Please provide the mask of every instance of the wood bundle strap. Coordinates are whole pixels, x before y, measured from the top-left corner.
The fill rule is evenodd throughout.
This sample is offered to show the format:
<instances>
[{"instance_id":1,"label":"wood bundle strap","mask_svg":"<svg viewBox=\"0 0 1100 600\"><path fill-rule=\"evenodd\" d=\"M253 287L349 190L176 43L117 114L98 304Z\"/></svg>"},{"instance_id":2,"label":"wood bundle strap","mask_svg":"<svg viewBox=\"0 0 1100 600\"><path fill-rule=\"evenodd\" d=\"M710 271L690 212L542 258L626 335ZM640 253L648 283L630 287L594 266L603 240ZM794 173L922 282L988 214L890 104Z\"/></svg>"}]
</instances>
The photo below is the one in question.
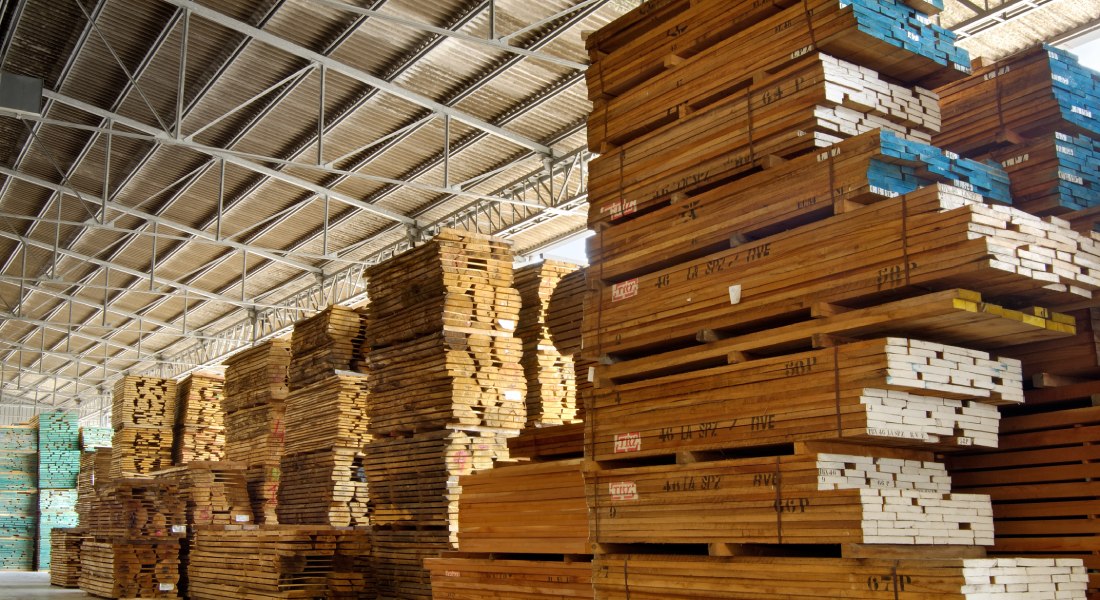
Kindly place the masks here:
<instances>
[{"instance_id":1,"label":"wood bundle strap","mask_svg":"<svg viewBox=\"0 0 1100 600\"><path fill-rule=\"evenodd\" d=\"M55 528L73 528L79 525L78 516L76 512L77 490L73 489L40 489L38 498L37 549L36 569L41 570L50 570L52 553L51 544L51 530Z\"/></svg>"},{"instance_id":2,"label":"wood bundle strap","mask_svg":"<svg viewBox=\"0 0 1100 600\"><path fill-rule=\"evenodd\" d=\"M520 359L522 348L520 340L509 335L486 335L444 331L384 347L375 347L370 354L370 427L374 435L382 435L435 430L446 427L474 430L486 428L517 433L526 423L524 396L525 386Z\"/></svg>"},{"instance_id":3,"label":"wood bundle strap","mask_svg":"<svg viewBox=\"0 0 1100 600\"><path fill-rule=\"evenodd\" d=\"M430 572L425 567L425 559L438 557L442 552L452 549L446 529L396 529L376 526L372 533L372 568L376 581L378 597L405 600L428 600L433 598Z\"/></svg>"},{"instance_id":4,"label":"wood bundle strap","mask_svg":"<svg viewBox=\"0 0 1100 600\"><path fill-rule=\"evenodd\" d=\"M1003 166L1011 180L1012 205L1033 214L1073 216L1066 214L1100 205L1100 147L1095 136L1075 135L1053 132L999 149L989 157Z\"/></svg>"},{"instance_id":5,"label":"wood bundle strap","mask_svg":"<svg viewBox=\"0 0 1100 600\"><path fill-rule=\"evenodd\" d=\"M1100 284L1100 244L1047 217L1047 221L1010 208L974 204L940 187L930 187L754 242L632 279L602 283L586 307L595 318L586 321L586 350L607 354L693 340L700 330L740 327L808 308L814 302L846 302L879 298L916 287L946 289L964 283L989 296L1044 304L1056 309L1069 309L1088 304Z\"/></svg>"},{"instance_id":6,"label":"wood bundle strap","mask_svg":"<svg viewBox=\"0 0 1100 600\"><path fill-rule=\"evenodd\" d=\"M479 434L445 430L417 434L407 437L377 437L365 447L365 470L370 487L371 519L373 525L393 525L442 528L457 539L458 503L462 489L459 477L492 468L496 461L508 458L507 438L486 433Z\"/></svg>"},{"instance_id":7,"label":"wood bundle strap","mask_svg":"<svg viewBox=\"0 0 1100 600\"><path fill-rule=\"evenodd\" d=\"M1053 600L1057 598L1083 598L1087 575L1078 559L982 558L931 559L819 558L734 556L724 557L648 555L607 555L597 557L593 564L593 582L596 598L611 600L685 599L704 598L736 600L812 599L826 597L840 597L853 599L896 598L900 600L936 599L941 600Z\"/></svg>"},{"instance_id":8,"label":"wood bundle strap","mask_svg":"<svg viewBox=\"0 0 1100 600\"><path fill-rule=\"evenodd\" d=\"M177 490L178 497L184 502L185 521L188 526L223 525L246 523L251 522L252 512L247 487L244 464L227 461L195 461L185 465L153 473L155 480L167 482Z\"/></svg>"},{"instance_id":9,"label":"wood bundle strap","mask_svg":"<svg viewBox=\"0 0 1100 600\"><path fill-rule=\"evenodd\" d=\"M1004 349L1005 354L1018 358L1023 362L1025 377L1031 378L1036 375L1047 373L1058 376L1079 377L1091 377L1100 376L1100 310L1093 308L1071 311L1070 315L1076 320L1076 335L1063 339L1018 344Z\"/></svg>"},{"instance_id":10,"label":"wood bundle strap","mask_svg":"<svg viewBox=\"0 0 1100 600\"><path fill-rule=\"evenodd\" d=\"M591 552L589 544L588 508L585 498L585 483L582 473L582 458L525 465L508 465L462 477L460 483L463 490L459 501L458 549L462 552L540 554L587 554Z\"/></svg>"},{"instance_id":11,"label":"wood bundle strap","mask_svg":"<svg viewBox=\"0 0 1100 600\"><path fill-rule=\"evenodd\" d=\"M520 304L519 295L512 286L513 276L511 247L506 241L458 230L444 229L428 242L368 270L368 293L371 299L367 336L370 346L382 346L441 331L511 336L519 316Z\"/></svg>"},{"instance_id":12,"label":"wood bundle strap","mask_svg":"<svg viewBox=\"0 0 1100 600\"><path fill-rule=\"evenodd\" d=\"M116 430L129 425L172 428L175 415L175 406L177 393L176 382L170 379L136 376L125 376L116 382L113 390L111 419L112 427Z\"/></svg>"},{"instance_id":13,"label":"wood bundle strap","mask_svg":"<svg viewBox=\"0 0 1100 600\"><path fill-rule=\"evenodd\" d=\"M513 560L463 556L459 555L425 559L424 564L431 574L431 586L435 597L457 600L481 600L485 598L507 598L515 600L570 599L593 599L592 579L592 564L583 560Z\"/></svg>"},{"instance_id":14,"label":"wood bundle strap","mask_svg":"<svg viewBox=\"0 0 1100 600\"><path fill-rule=\"evenodd\" d=\"M988 495L952 493L948 471L931 453L839 444L829 445L795 443L794 454L586 472L593 542L600 544L631 543L830 544L855 543L859 544L976 546L993 544L992 511Z\"/></svg>"},{"instance_id":15,"label":"wood bundle strap","mask_svg":"<svg viewBox=\"0 0 1100 600\"><path fill-rule=\"evenodd\" d=\"M81 450L85 452L90 452L99 447L110 447L112 442L113 429L109 427L92 427L84 426L79 429L79 445Z\"/></svg>"},{"instance_id":16,"label":"wood bundle strap","mask_svg":"<svg viewBox=\"0 0 1100 600\"><path fill-rule=\"evenodd\" d=\"M77 528L53 528L50 533L51 558L50 563L50 585L66 588L75 588L79 586L80 570L80 547L84 538L84 530Z\"/></svg>"},{"instance_id":17,"label":"wood bundle strap","mask_svg":"<svg viewBox=\"0 0 1100 600\"><path fill-rule=\"evenodd\" d=\"M80 589L92 595L105 598L178 598L180 542L174 539L151 541L103 541L92 537L84 540L81 546L81 566L79 582Z\"/></svg>"},{"instance_id":18,"label":"wood bundle strap","mask_svg":"<svg viewBox=\"0 0 1100 600\"><path fill-rule=\"evenodd\" d=\"M1100 75L1080 65L1075 56L1065 51L1044 44L1034 46L975 70L970 77L945 85L937 90L940 95L943 124L941 133L936 136L936 144L960 153L977 153L1025 138L1052 134L1057 131L1069 134L1095 135L1100 133L1095 115L1100 106L1096 100L1100 87Z\"/></svg>"},{"instance_id":19,"label":"wood bundle strap","mask_svg":"<svg viewBox=\"0 0 1100 600\"><path fill-rule=\"evenodd\" d=\"M546 460L553 460L582 457L584 450L584 423L579 423L539 428L528 428L524 430L517 436L508 439L507 443L510 457L514 459L527 459L535 461Z\"/></svg>"},{"instance_id":20,"label":"wood bundle strap","mask_svg":"<svg viewBox=\"0 0 1100 600\"><path fill-rule=\"evenodd\" d=\"M225 431L224 411L222 407L224 384L224 379L220 376L204 374L192 374L179 383L174 425L173 460L177 465L195 461L215 461L224 459Z\"/></svg>"},{"instance_id":21,"label":"wood bundle strap","mask_svg":"<svg viewBox=\"0 0 1100 600\"><path fill-rule=\"evenodd\" d=\"M638 212L677 193L693 193L755 171L767 157L793 158L861 133L886 128L901 137L920 142L930 142L930 128L920 124L932 118L920 110L901 123L889 117L892 98L906 88L873 91L888 85L852 65L814 52L757 85L726 96L720 102L633 140L590 161L590 196L594 199L589 218L590 224ZM935 108L935 98L915 102L924 112Z\"/></svg>"},{"instance_id":22,"label":"wood bundle strap","mask_svg":"<svg viewBox=\"0 0 1100 600\"><path fill-rule=\"evenodd\" d=\"M110 454L112 462L111 471L112 477L128 477L138 475L145 475L172 466L173 433L171 427L152 427L127 425L115 431L112 440L112 450Z\"/></svg>"},{"instance_id":23,"label":"wood bundle strap","mask_svg":"<svg viewBox=\"0 0 1100 600\"><path fill-rule=\"evenodd\" d=\"M280 524L319 524L344 527L369 525L369 488L364 464L365 454L356 448L328 448L303 453L285 454L282 459L276 511Z\"/></svg>"},{"instance_id":24,"label":"wood bundle strap","mask_svg":"<svg viewBox=\"0 0 1100 600\"><path fill-rule=\"evenodd\" d=\"M311 317L295 323L291 341L292 358L289 369L289 381L291 391L305 387L330 377L337 371L359 371L359 362L364 353L367 320L366 311L333 305Z\"/></svg>"},{"instance_id":25,"label":"wood bundle strap","mask_svg":"<svg viewBox=\"0 0 1100 600\"><path fill-rule=\"evenodd\" d=\"M743 362L599 388L587 422L587 455L597 461L671 454L684 450L700 450L767 445L802 440L864 440L882 444L995 446L999 415L994 404L1019 402L1023 400L1021 367L1017 360L994 357L985 352L903 338L886 338Z\"/></svg>"},{"instance_id":26,"label":"wood bundle strap","mask_svg":"<svg viewBox=\"0 0 1100 600\"><path fill-rule=\"evenodd\" d=\"M161 480L132 479L117 479L107 486L98 490L85 520L80 525L98 538L124 540L172 539L185 537L187 530L186 503L175 483Z\"/></svg>"},{"instance_id":27,"label":"wood bundle strap","mask_svg":"<svg viewBox=\"0 0 1100 600\"><path fill-rule=\"evenodd\" d=\"M1042 408L1043 412L1017 410L1003 418L1000 447L994 451L947 457L957 489L987 494L992 497L997 541L990 552L1002 555L1080 557L1091 572L1090 594L1100 593L1100 532L1088 524L1095 518L1100 497L1097 460L1100 456L1095 441L1100 433L1100 408L1091 405L1091 395L1086 394L1080 400Z\"/></svg>"},{"instance_id":28,"label":"wood bundle strap","mask_svg":"<svg viewBox=\"0 0 1100 600\"><path fill-rule=\"evenodd\" d=\"M370 411L369 376L344 371L290 392L285 407L285 454L296 454L338 448L359 448L370 439Z\"/></svg>"},{"instance_id":29,"label":"wood bundle strap","mask_svg":"<svg viewBox=\"0 0 1100 600\"><path fill-rule=\"evenodd\" d=\"M373 583L366 561L370 554L369 531L362 529L336 529L327 527L278 525L260 527L200 528L196 530L189 558L189 592L191 600L227 600L237 598L276 600L304 598L330 598L336 600L353 600L361 597L373 597Z\"/></svg>"},{"instance_id":30,"label":"wood bundle strap","mask_svg":"<svg viewBox=\"0 0 1100 600\"><path fill-rule=\"evenodd\" d=\"M591 270L604 280L620 280L669 266L858 208L863 205L905 194L938 181L968 186L974 193L958 190L953 193L978 202L984 197L1001 196L1007 199L1008 176L984 163L953 157L930 146L902 140L887 132L876 130L847 139L819 152L798 157L694 195L663 200L650 206L651 211L598 228L598 234L589 241L589 259L599 266ZM593 210L589 218L599 218Z\"/></svg>"},{"instance_id":31,"label":"wood bundle strap","mask_svg":"<svg viewBox=\"0 0 1100 600\"><path fill-rule=\"evenodd\" d=\"M552 338L549 326L551 300L556 288L565 276L579 268L575 264L545 259L540 263L521 268L515 272L515 286L521 297L522 305L515 335L523 342L521 363L526 381L526 399L527 427L557 425L570 422L578 415L572 354L557 349Z\"/></svg>"},{"instance_id":32,"label":"wood bundle strap","mask_svg":"<svg viewBox=\"0 0 1100 600\"><path fill-rule=\"evenodd\" d=\"M229 413L286 399L289 389L288 377L291 358L290 339L273 339L234 355L225 361L226 367L222 405L225 413Z\"/></svg>"},{"instance_id":33,"label":"wood bundle strap","mask_svg":"<svg viewBox=\"0 0 1100 600\"><path fill-rule=\"evenodd\" d=\"M734 90L750 86L759 75L781 70L803 55L819 50L883 73L894 79L929 86L970 74L967 53L953 46L953 33L919 21L917 12L900 5L855 1L844 6L834 0L808 0L804 2L708 2L697 3L693 10L718 14L704 15L692 31L639 47L645 34L617 47L591 35L587 44L594 63L586 73L590 98L596 103L588 134L590 148L597 152L604 142L618 143L624 126L640 131L652 128L679 109L695 110ZM689 49L693 32L700 43ZM920 45L910 45L911 35L922 41ZM938 55L933 58L921 56L921 52ZM681 46L671 51L664 44ZM670 29L657 24L663 34ZM633 126L624 122L635 118Z\"/></svg>"}]
</instances>

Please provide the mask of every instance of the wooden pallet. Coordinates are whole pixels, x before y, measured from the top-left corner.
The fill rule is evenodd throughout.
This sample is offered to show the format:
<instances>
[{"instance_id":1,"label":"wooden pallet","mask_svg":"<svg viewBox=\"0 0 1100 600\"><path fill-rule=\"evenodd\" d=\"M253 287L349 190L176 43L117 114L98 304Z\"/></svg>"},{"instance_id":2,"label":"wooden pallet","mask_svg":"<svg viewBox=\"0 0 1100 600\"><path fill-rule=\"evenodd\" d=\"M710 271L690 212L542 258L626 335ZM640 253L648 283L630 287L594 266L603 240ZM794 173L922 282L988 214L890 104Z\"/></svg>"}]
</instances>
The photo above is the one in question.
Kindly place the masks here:
<instances>
[{"instance_id":1,"label":"wooden pallet","mask_svg":"<svg viewBox=\"0 0 1100 600\"><path fill-rule=\"evenodd\" d=\"M947 469L927 452L842 444L795 443L793 454L592 471L585 474L593 542L597 544L839 544L969 546L993 545L993 523L988 495L953 493Z\"/></svg>"},{"instance_id":2,"label":"wooden pallet","mask_svg":"<svg viewBox=\"0 0 1100 600\"><path fill-rule=\"evenodd\" d=\"M369 489L364 462L366 455L358 448L345 448L333 447L302 453L286 453L282 459L276 511L280 524L314 524L344 527L369 525Z\"/></svg>"},{"instance_id":3,"label":"wooden pallet","mask_svg":"<svg viewBox=\"0 0 1100 600\"><path fill-rule=\"evenodd\" d=\"M376 579L378 597L397 600L429 600L433 597L430 573L425 567L425 559L438 557L444 552L452 549L448 532L445 528L398 529L375 526L372 531L372 554L371 567Z\"/></svg>"},{"instance_id":4,"label":"wooden pallet","mask_svg":"<svg viewBox=\"0 0 1100 600\"><path fill-rule=\"evenodd\" d=\"M555 425L571 422L577 418L576 388L572 353L560 351L554 344L549 327L551 297L564 277L578 268L575 264L545 259L540 263L518 269L515 274L515 286L521 297L522 305L515 335L523 342L521 363L526 381L527 427Z\"/></svg>"},{"instance_id":5,"label":"wooden pallet","mask_svg":"<svg viewBox=\"0 0 1100 600\"><path fill-rule=\"evenodd\" d=\"M92 537L84 540L81 546L81 568L79 582L80 589L92 595L107 598L178 598L179 566L179 541L174 539L151 541L101 541Z\"/></svg>"},{"instance_id":6,"label":"wooden pallet","mask_svg":"<svg viewBox=\"0 0 1100 600\"><path fill-rule=\"evenodd\" d=\"M519 600L563 599L567 598L588 599L594 598L591 580L592 566L588 560L514 560L462 555L448 556L425 559L424 564L431 574L431 585L434 598L445 598L453 600L480 600L486 598L505 598Z\"/></svg>"},{"instance_id":7,"label":"wooden pallet","mask_svg":"<svg viewBox=\"0 0 1100 600\"><path fill-rule=\"evenodd\" d=\"M251 522L252 512L247 487L244 464L227 461L194 461L181 466L152 473L155 480L167 482L177 490L178 497L184 501L185 521L188 526L227 525Z\"/></svg>"},{"instance_id":8,"label":"wooden pallet","mask_svg":"<svg viewBox=\"0 0 1100 600\"><path fill-rule=\"evenodd\" d=\"M586 305L586 310L596 316L586 323L585 347L601 354L639 350L693 340L702 329L740 327L806 308L813 302L880 302L914 287L944 289L964 283L992 298L1009 298L1019 305L1039 302L1059 311L1091 303L1100 282L1090 265L1100 265L1100 244L1069 229L1061 221L1048 222L1013 209L974 204L939 187L930 187L722 252L620 282L604 282Z\"/></svg>"},{"instance_id":9,"label":"wooden pallet","mask_svg":"<svg viewBox=\"0 0 1100 600\"><path fill-rule=\"evenodd\" d=\"M289 367L291 359L291 345L289 339L273 339L234 355L225 361L226 367L222 406L225 414L285 400L289 392Z\"/></svg>"},{"instance_id":10,"label":"wooden pallet","mask_svg":"<svg viewBox=\"0 0 1100 600\"><path fill-rule=\"evenodd\" d=\"M50 563L50 585L66 588L75 588L79 586L80 570L80 547L83 540L84 530L77 528L53 528L50 533L51 558Z\"/></svg>"},{"instance_id":11,"label":"wooden pallet","mask_svg":"<svg viewBox=\"0 0 1100 600\"><path fill-rule=\"evenodd\" d=\"M609 555L596 557L593 564L593 582L596 598L610 600L631 598L635 600L705 598L737 600L760 600L838 597L855 599L896 598L900 600L991 600L1023 598L1043 600L1065 597L1083 599L1087 576L1079 561L1072 559L1020 559L998 558L972 559L930 559L754 557L750 556L715 557L652 555Z\"/></svg>"},{"instance_id":12,"label":"wooden pallet","mask_svg":"<svg viewBox=\"0 0 1100 600\"><path fill-rule=\"evenodd\" d=\"M370 410L369 375L342 371L291 392L286 402L285 415L286 432L285 453L290 454L306 453L338 447L359 448L370 439Z\"/></svg>"},{"instance_id":13,"label":"wooden pallet","mask_svg":"<svg viewBox=\"0 0 1100 600\"><path fill-rule=\"evenodd\" d=\"M553 554L587 554L591 552L589 542L588 508L585 501L585 483L582 473L582 458L532 464L508 465L462 477L459 483L463 491L459 499L458 548L461 552L486 553Z\"/></svg>"},{"instance_id":14,"label":"wooden pallet","mask_svg":"<svg viewBox=\"0 0 1100 600\"><path fill-rule=\"evenodd\" d=\"M367 319L366 311L333 305L314 316L295 323L291 340L292 358L289 371L289 379L291 391L306 387L333 376L336 371L358 371L361 357L365 354L365 343Z\"/></svg>"},{"instance_id":15,"label":"wooden pallet","mask_svg":"<svg viewBox=\"0 0 1100 600\"><path fill-rule=\"evenodd\" d=\"M191 600L226 600L243 597L267 600L305 598L331 598L335 600L349 600L373 596L373 584L369 570L364 567L371 548L369 532L363 529L341 529L319 526L299 526L279 525L259 527L200 528L196 530L189 558L189 591Z\"/></svg>"},{"instance_id":16,"label":"wooden pallet","mask_svg":"<svg viewBox=\"0 0 1100 600\"><path fill-rule=\"evenodd\" d=\"M111 424L116 431L124 426L163 427L171 428L173 424L177 394L176 384L174 380L150 377L134 376L125 376L116 382L113 390Z\"/></svg>"},{"instance_id":17,"label":"wooden pallet","mask_svg":"<svg viewBox=\"0 0 1100 600\"><path fill-rule=\"evenodd\" d=\"M865 440L883 444L996 446L998 414L993 404L1022 402L1022 373L1018 361L991 356L985 352L903 338L885 338L766 358L749 359L729 365L599 388L587 422L587 457L602 460L672 454L683 451L755 446L815 439Z\"/></svg>"}]
</instances>

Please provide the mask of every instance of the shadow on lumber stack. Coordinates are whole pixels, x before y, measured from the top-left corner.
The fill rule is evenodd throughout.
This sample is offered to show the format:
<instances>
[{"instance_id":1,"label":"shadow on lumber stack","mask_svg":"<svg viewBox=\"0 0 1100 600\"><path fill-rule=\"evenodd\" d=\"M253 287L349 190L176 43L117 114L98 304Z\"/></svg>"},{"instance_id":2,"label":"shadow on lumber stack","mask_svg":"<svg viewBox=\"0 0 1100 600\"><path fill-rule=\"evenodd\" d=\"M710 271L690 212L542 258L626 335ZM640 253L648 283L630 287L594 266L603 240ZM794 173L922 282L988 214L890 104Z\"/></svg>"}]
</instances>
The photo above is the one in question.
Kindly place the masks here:
<instances>
[{"instance_id":1,"label":"shadow on lumber stack","mask_svg":"<svg viewBox=\"0 0 1100 600\"><path fill-rule=\"evenodd\" d=\"M938 98L929 88L966 77L970 59L928 15L942 8L931 2L738 2L669 0L644 5L589 37L589 147L601 155L591 163L589 256L582 353L595 362L593 399L585 418L585 473L594 561L592 577L596 598L902 597L916 590L938 598L1084 598L1085 569L1074 559L985 558L994 537L990 497L958 491L936 453L997 446L1000 407L1023 403L1023 366L1002 348L1068 338L1076 332L1072 318L1059 312L1091 305L1100 285L1093 271L1100 244L1060 223L1008 208L1010 180L1002 168L930 146L942 123Z\"/></svg>"}]
</instances>

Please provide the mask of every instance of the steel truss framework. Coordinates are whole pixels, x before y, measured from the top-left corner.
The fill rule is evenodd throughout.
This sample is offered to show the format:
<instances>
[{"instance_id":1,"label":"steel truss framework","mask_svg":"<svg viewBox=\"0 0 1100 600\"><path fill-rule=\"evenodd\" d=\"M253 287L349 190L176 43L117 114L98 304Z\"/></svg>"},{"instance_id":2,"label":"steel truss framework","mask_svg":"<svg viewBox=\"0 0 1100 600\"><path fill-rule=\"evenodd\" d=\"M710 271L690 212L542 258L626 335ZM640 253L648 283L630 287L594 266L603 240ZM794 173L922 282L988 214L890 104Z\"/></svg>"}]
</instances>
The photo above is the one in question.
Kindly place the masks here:
<instances>
[{"instance_id":1,"label":"steel truss framework","mask_svg":"<svg viewBox=\"0 0 1100 600\"><path fill-rule=\"evenodd\" d=\"M253 343L286 332L295 322L333 303L356 303L365 299L366 269L428 239L444 226L511 238L563 216L583 214L587 199L587 150L557 151L552 147L580 131L584 124L575 121L550 139L533 140L506 126L583 82L583 64L542 53L542 48L606 5L609 0L587 0L506 35L495 33L495 0L478 2L441 28L400 17L400 25L423 30L426 40L382 78L332 59L339 46L369 19L393 20L379 0L364 8L331 0L309 0L346 12L351 19L344 33L320 53L305 49L261 29L286 1L270 1L248 24L188 0L161 0L177 8L110 107L104 108L47 89L43 117L23 118L29 132L12 168L0 167L0 198L17 181L49 190L52 199L33 219L0 210L0 218L23 223L25 235L0 227L0 237L18 243L0 272L10 273L31 248L54 253L54 266L44 272L0 276L0 283L19 287L20 303L0 309L0 319L35 326L20 339L0 340L0 403L38 407L79 407L84 416L95 418L109 408L109 382L126 372L176 376L217 363ZM309 63L218 117L188 132L182 125L212 86L186 97L182 75L176 90L177 108L174 122L162 119L148 101L139 81L178 29L186 33L195 19L205 19L243 35L240 42L211 74L211 82L226 72L249 44L264 43ZM189 226L162 213L120 203L120 196L157 152L182 148L208 157L200 167L157 193L168 207L205 175L232 166L252 171L257 177L248 190L218 198L219 213L202 226ZM317 133L286 156L259 156L235 150L234 145L312 76L336 71L371 87L340 114L324 114L325 86L319 86ZM503 51L505 58L447 99L425 98L393 82L448 39ZM523 62L542 61L570 68L572 72L491 122L471 115L455 106ZM392 95L423 109L405 125L335 159L323 155L324 138L377 95ZM267 219L242 239L222 235L220 215L270 181L297 186L306 193L302 200ZM94 149L127 138L152 143L125 178L108 185L105 171L102 194L89 194L68 183ZM247 272L250 276L276 265L292 268L299 274L261 293L245 294L244 281L215 291L193 283L209 270L249 255L267 260ZM446 134L441 151L398 179L366 175L361 170L442 120ZM48 178L19 169L46 127L60 127L86 133L86 144L67 168L55 163L56 177ZM258 244L264 233L292 218L317 198L355 208L288 249ZM504 140L518 148L509 158L464 181L451 181L452 164L466 151L491 136ZM182 278L161 277L156 267L180 249L184 240L222 249L221 257ZM177 319L158 319L146 314L180 293L195 306L224 305L226 316L200 328L188 325L188 309ZM328 244L329 229L364 211L392 223L378 233L342 249ZM58 81L63 83L81 49L95 38L108 42L97 22L108 0L99 0L90 8L81 7L88 21ZM406 188L435 195L433 203L410 216L380 207L379 201ZM154 254L147 270L128 268L117 260L132 242L143 237L170 249ZM215 147L197 141L210 126L247 112L250 120L229 143ZM106 254L91 256L71 250L87 232L99 230L126 236ZM355 177L384 185L372 196L358 199L331 189ZM97 269L74 282L57 270L57 259L66 256L95 265ZM60 300L51 311L31 318L21 301L37 291ZM83 231L68 243L46 243L32 231L76 225ZM156 126L122 115L122 104L139 97L155 118ZM137 288L154 299L137 311L115 306L119 297ZM490 36L476 39L462 31L476 16L490 14ZM472 191L525 165L540 165L488 193ZM47 118L49 107L66 106L94 118L93 122ZM62 220L59 201L79 202L88 207L86 220ZM137 323L137 344L116 341L121 325ZM324 186L297 175L304 168L327 177ZM424 217L458 200L466 203L442 217ZM472 133L451 137L452 121L474 128ZM79 323L71 318L74 305L94 311ZM139 217L141 228L119 226L121 217ZM135 281L111 286L111 274L131 276ZM514 40L535 30L541 33L521 47ZM63 333L64 341L48 344L45 333ZM63 360L62 367L43 368L46 357ZM323 251L310 253L305 247L322 239ZM74 351L73 342L92 343L92 350ZM180 51L181 66L189 59L186 40ZM443 168L443 182L430 181L430 174ZM305 162L310 148L317 148L317 161ZM102 295L102 301L89 300L88 290Z\"/></svg>"}]
</instances>

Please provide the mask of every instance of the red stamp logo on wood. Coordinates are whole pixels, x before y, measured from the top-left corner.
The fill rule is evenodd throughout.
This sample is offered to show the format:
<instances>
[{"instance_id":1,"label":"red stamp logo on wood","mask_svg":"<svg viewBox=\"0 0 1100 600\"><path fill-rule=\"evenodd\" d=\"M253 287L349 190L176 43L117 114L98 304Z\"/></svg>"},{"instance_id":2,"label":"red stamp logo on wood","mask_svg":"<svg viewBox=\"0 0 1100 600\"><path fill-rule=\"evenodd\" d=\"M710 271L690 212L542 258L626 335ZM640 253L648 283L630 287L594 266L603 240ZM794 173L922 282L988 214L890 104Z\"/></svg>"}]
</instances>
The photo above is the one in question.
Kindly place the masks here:
<instances>
[{"instance_id":1,"label":"red stamp logo on wood","mask_svg":"<svg viewBox=\"0 0 1100 600\"><path fill-rule=\"evenodd\" d=\"M636 483L632 481L622 481L620 482L612 482L608 484L609 494L612 500L617 501L634 501L639 500Z\"/></svg>"},{"instance_id":2,"label":"red stamp logo on wood","mask_svg":"<svg viewBox=\"0 0 1100 600\"><path fill-rule=\"evenodd\" d=\"M637 277L614 285L612 287L612 302L615 302L633 297L637 295L639 291L639 281Z\"/></svg>"},{"instance_id":3,"label":"red stamp logo on wood","mask_svg":"<svg viewBox=\"0 0 1100 600\"><path fill-rule=\"evenodd\" d=\"M637 452L641 450L641 434L638 432L632 432L628 433L623 433L615 435L614 452L619 453Z\"/></svg>"}]
</instances>

